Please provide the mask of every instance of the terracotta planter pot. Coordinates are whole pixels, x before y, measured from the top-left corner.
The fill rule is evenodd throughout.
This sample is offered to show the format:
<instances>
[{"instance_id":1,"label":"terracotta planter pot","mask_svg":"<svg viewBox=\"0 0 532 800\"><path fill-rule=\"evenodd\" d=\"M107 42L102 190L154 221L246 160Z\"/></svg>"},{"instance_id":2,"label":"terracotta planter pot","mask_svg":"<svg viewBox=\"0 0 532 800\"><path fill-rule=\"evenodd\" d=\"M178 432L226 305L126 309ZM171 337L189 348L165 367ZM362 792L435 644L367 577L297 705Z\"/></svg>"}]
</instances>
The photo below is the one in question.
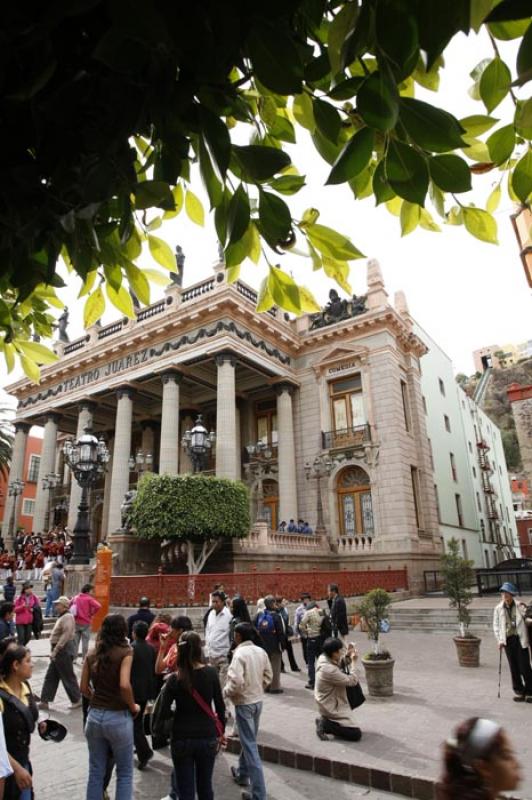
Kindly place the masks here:
<instances>
[{"instance_id":1,"label":"terracotta planter pot","mask_svg":"<svg viewBox=\"0 0 532 800\"><path fill-rule=\"evenodd\" d=\"M355 614L352 615L351 623L353 628L357 626L360 622L361 618L360 615L355 613Z\"/></svg>"},{"instance_id":2,"label":"terracotta planter pot","mask_svg":"<svg viewBox=\"0 0 532 800\"><path fill-rule=\"evenodd\" d=\"M362 663L364 667L369 696L382 697L393 696L393 675L394 659L380 660L370 660L362 659Z\"/></svg>"},{"instance_id":3,"label":"terracotta planter pot","mask_svg":"<svg viewBox=\"0 0 532 800\"><path fill-rule=\"evenodd\" d=\"M459 665L463 667L479 667L479 656L481 639L478 637L453 637L457 650Z\"/></svg>"}]
</instances>

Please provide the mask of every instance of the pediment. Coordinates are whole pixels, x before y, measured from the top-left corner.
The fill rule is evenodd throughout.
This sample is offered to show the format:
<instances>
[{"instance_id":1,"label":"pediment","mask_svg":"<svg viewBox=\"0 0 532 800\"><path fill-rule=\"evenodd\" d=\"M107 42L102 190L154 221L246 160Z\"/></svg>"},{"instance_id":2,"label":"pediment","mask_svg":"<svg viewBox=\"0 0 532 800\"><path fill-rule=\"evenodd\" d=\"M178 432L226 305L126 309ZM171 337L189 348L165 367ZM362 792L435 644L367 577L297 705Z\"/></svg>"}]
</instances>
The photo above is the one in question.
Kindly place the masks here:
<instances>
[{"instance_id":1,"label":"pediment","mask_svg":"<svg viewBox=\"0 0 532 800\"><path fill-rule=\"evenodd\" d=\"M369 348L363 346L345 344L347 345L336 345L328 349L313 366L315 372L323 372L324 370L336 365L345 364L347 369L351 362L355 367L366 361L369 353Z\"/></svg>"}]
</instances>

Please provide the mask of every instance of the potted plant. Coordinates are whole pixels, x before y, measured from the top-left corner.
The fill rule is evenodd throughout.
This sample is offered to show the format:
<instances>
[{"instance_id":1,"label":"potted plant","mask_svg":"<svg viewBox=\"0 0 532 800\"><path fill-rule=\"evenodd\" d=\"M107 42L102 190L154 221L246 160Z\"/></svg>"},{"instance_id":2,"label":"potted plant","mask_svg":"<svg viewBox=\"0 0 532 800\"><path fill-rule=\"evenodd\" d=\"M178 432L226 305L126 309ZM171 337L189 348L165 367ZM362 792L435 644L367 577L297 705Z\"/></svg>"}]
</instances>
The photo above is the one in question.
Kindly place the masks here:
<instances>
[{"instance_id":1,"label":"potted plant","mask_svg":"<svg viewBox=\"0 0 532 800\"><path fill-rule=\"evenodd\" d=\"M460 635L453 637L457 650L459 665L465 667L479 667L480 638L469 632L470 616L468 607L472 601L473 596L470 588L475 579L473 567L473 562L462 557L459 550L460 546L457 539L453 538L448 542L447 551L442 557L442 573L444 590L448 597L451 607L456 609Z\"/></svg>"},{"instance_id":2,"label":"potted plant","mask_svg":"<svg viewBox=\"0 0 532 800\"><path fill-rule=\"evenodd\" d=\"M391 601L387 592L379 587L367 593L356 609L365 621L368 633L368 638L373 641L373 650L363 656L362 663L364 667L369 695L380 697L393 695L393 672L394 660L389 652L381 647L379 638L383 624L386 619Z\"/></svg>"}]
</instances>

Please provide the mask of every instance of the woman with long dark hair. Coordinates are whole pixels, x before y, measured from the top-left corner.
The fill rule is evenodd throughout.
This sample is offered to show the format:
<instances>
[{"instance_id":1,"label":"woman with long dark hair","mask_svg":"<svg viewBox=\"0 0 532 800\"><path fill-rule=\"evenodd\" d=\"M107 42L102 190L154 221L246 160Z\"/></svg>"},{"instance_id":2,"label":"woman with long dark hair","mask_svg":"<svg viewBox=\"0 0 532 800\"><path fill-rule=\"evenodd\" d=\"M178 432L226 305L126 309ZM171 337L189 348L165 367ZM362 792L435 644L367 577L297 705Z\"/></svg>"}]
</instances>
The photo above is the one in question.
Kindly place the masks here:
<instances>
[{"instance_id":1,"label":"woman with long dark hair","mask_svg":"<svg viewBox=\"0 0 532 800\"><path fill-rule=\"evenodd\" d=\"M238 624L245 622L251 623L251 620L248 608L244 598L239 595L235 595L232 599L230 606L230 609L232 614L232 618L230 622L230 637L231 645L234 645L234 630Z\"/></svg>"},{"instance_id":2,"label":"woman with long dark hair","mask_svg":"<svg viewBox=\"0 0 532 800\"><path fill-rule=\"evenodd\" d=\"M217 671L214 667L204 665L202 661L201 639L194 631L183 632L177 647L177 670L169 677L162 690L161 703L161 720L172 719L171 750L180 800L194 800L197 791L198 800L213 800L212 776L218 746L223 743L223 731L225 727L225 708ZM175 713L170 709L175 701Z\"/></svg>"},{"instance_id":3,"label":"woman with long dark hair","mask_svg":"<svg viewBox=\"0 0 532 800\"><path fill-rule=\"evenodd\" d=\"M102 800L106 772L109 755L113 758L116 768L116 800L131 800L133 793L133 718L139 711L139 706L135 703L130 678L133 654L127 640L127 625L122 615L112 614L105 618L98 636L95 649L85 658L81 679L81 693L90 700L85 730L89 751L89 773L86 800Z\"/></svg>"},{"instance_id":4,"label":"woman with long dark hair","mask_svg":"<svg viewBox=\"0 0 532 800\"><path fill-rule=\"evenodd\" d=\"M504 792L516 789L520 782L520 767L506 733L499 724L487 719L474 717L467 720L458 727L453 738L446 741L444 748L444 772L438 790L438 800L496 800Z\"/></svg>"},{"instance_id":5,"label":"woman with long dark hair","mask_svg":"<svg viewBox=\"0 0 532 800\"><path fill-rule=\"evenodd\" d=\"M30 741L38 716L38 709L29 683L32 673L31 652L25 647L17 644L12 640L4 639L0 644L0 711L2 715L8 754L13 774L6 779L4 791L4 800L29 800L33 797L32 786L32 770L30 760Z\"/></svg>"}]
</instances>

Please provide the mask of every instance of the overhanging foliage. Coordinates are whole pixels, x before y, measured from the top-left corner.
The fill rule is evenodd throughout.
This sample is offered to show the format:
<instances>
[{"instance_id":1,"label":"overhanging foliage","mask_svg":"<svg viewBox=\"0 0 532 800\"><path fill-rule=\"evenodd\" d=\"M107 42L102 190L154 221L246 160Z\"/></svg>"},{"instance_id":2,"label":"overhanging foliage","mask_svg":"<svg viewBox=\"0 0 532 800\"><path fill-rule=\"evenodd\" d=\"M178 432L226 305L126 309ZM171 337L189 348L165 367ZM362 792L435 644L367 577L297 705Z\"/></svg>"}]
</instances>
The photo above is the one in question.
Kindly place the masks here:
<instances>
[{"instance_id":1,"label":"overhanging foliage","mask_svg":"<svg viewBox=\"0 0 532 800\"><path fill-rule=\"evenodd\" d=\"M191 185L190 164L198 163L232 281L246 257L257 263L262 248L271 268L260 289L258 308L265 311L275 303L294 313L317 310L313 296L273 263L294 246L307 253L314 269L321 269L349 292L349 262L363 255L347 237L318 222L319 211L311 209L295 219L288 201L306 182L283 147L296 141L298 128L306 128L319 155L332 166L327 184L348 183L356 200L372 196L399 217L403 235L419 227L440 230L428 208L429 203L443 223L462 225L476 238L495 244L498 233L493 213L501 198L501 180L513 200L528 203L532 189L532 98L517 99L512 87L525 85L532 77L532 32L529 3L519 0L278 0L207 0L197 3L120 0L58 0L52 4L23 1L3 7L1 127L3 165L0 186L0 341L9 371L18 356L28 376L38 381L38 366L54 359L44 347L28 340L32 332L48 338L53 330L49 306L62 306L54 291L63 283L56 270L59 257L83 280L86 326L99 320L108 300L126 315L134 315L128 284L143 304L150 301L149 279L161 280L135 264L144 244L160 267L174 269L173 251L154 231L182 210L200 226L205 213ZM472 94L488 112L459 120L450 113L415 97L417 85L437 92L444 48L460 32L487 28L493 48L472 73ZM461 202L458 195L469 190L472 174L500 169L501 178L482 209ZM515 66L501 60L496 40L520 39ZM508 94L513 98L513 116L501 121L490 115ZM249 125L249 144L235 143L234 129Z\"/></svg>"}]
</instances>

